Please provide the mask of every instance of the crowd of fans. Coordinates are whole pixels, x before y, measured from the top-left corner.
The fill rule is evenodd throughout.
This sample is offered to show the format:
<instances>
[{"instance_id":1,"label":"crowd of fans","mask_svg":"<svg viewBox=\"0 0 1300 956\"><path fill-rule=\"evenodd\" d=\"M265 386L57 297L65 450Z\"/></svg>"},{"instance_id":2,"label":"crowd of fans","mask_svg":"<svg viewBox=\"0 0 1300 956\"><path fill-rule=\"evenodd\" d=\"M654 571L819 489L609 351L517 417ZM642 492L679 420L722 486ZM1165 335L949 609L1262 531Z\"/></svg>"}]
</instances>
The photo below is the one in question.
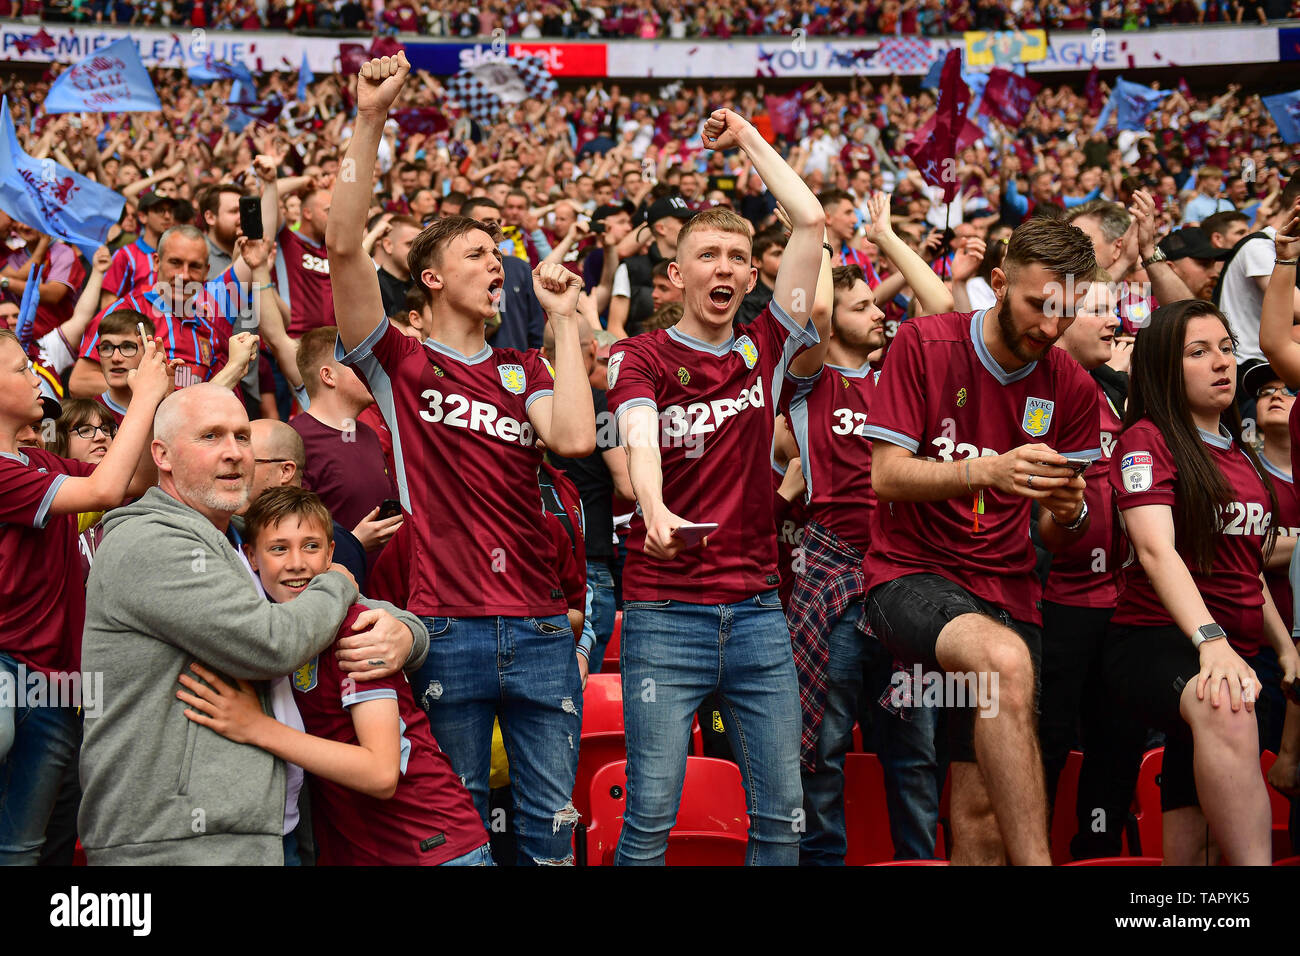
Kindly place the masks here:
<instances>
[{"instance_id":1,"label":"crowd of fans","mask_svg":"<svg viewBox=\"0 0 1300 956\"><path fill-rule=\"evenodd\" d=\"M48 0L44 3L14 1L15 10L21 5L51 21L171 27L208 27L239 30L374 30L463 38L491 36L498 29L513 38L672 38L764 36L788 34L797 28L818 36L874 35L939 36L973 30L1045 29L1056 30L1137 30L1172 24L1231 23L1266 23L1300 16L1300 6L1293 0L963 0L860 0L838 4L807 0L789 4L758 0L725 0L721 3L679 4L638 0L606 4L559 0L525 0L521 3L463 0L423 6L408 0L388 0L380 15L358 0L136 0Z\"/></svg>"},{"instance_id":2,"label":"crowd of fans","mask_svg":"<svg viewBox=\"0 0 1300 956\"><path fill-rule=\"evenodd\" d=\"M957 199L920 177L903 147L934 111L934 95L893 81L800 89L796 130L777 137L765 89L574 87L480 125L446 107L440 83L391 57L313 84L304 99L277 73L258 83L279 114L232 133L227 87L156 72L162 114L44 115L49 77L6 84L23 148L86 174L127 199L121 221L93 256L0 214L0 618L0 678L24 672L100 674L110 692L93 707L0 706L0 861L66 863L79 837L91 863L411 863L570 862L583 687L600 666L620 607L629 789L618 863L662 862L696 711L714 754L738 760L750 794L750 863L841 863L845 854L842 763L858 721L881 757L898 855L932 857L943 777L952 762L954 863L1046 863L1046 820L1067 753L1084 746L1076 856L1118 856L1122 828L1092 826L1092 810L1125 820L1143 749L1165 743L1165 859L1268 863L1268 802L1258 752L1278 752L1269 783L1295 794L1300 745L1289 567L1300 511L1291 476L1300 231L1300 149L1284 143L1256 95L1169 95L1141 131L1091 133L1101 102L1067 86L1043 90L1019 129L993 121L956 162ZM999 678L979 707L929 701L933 674Z\"/></svg>"}]
</instances>

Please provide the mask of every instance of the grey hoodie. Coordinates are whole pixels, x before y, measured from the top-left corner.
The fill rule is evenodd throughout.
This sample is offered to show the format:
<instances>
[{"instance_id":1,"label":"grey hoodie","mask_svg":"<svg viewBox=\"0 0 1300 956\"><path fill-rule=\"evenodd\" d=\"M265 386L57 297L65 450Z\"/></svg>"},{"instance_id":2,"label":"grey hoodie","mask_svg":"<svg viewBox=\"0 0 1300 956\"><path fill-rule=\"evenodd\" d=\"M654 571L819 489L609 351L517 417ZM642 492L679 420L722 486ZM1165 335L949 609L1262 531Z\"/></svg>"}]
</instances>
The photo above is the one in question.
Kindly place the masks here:
<instances>
[{"instance_id":1,"label":"grey hoodie","mask_svg":"<svg viewBox=\"0 0 1300 956\"><path fill-rule=\"evenodd\" d=\"M140 499L105 515L104 536L87 582L87 612L82 655L84 671L104 674L102 712L86 718L80 765L83 795L79 817L80 836L90 864L283 864L285 764L265 750L231 741L185 717L177 678L195 659L224 676L262 682L290 673L331 644L358 591L342 574L322 573L294 601L279 605L264 599L229 540L205 516L154 487ZM427 633L415 616L379 602L365 602L395 614L414 632L413 662L427 651ZM267 683L257 685L264 711L270 713Z\"/></svg>"}]
</instances>

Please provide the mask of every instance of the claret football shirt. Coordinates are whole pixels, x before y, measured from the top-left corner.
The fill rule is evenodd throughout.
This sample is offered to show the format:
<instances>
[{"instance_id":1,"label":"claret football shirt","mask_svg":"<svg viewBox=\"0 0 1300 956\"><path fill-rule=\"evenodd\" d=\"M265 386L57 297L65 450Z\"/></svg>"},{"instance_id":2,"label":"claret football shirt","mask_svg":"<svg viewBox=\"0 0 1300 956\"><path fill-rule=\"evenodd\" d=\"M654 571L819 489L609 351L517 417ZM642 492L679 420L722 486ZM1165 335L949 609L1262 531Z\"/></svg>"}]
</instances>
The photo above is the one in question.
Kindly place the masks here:
<instances>
[{"instance_id":1,"label":"claret football shirt","mask_svg":"<svg viewBox=\"0 0 1300 956\"><path fill-rule=\"evenodd\" d=\"M399 496L411 523L409 566L412 572L408 609L421 616L547 616L566 613L566 602L553 562L541 562L537 556L553 553L553 542L545 524L537 473L542 457L527 410L535 400L554 394L552 373L536 351L485 348L469 357L427 338L423 343L406 336L383 319L359 346L346 355L336 339L336 358L358 370L392 431Z\"/></svg>"},{"instance_id":2,"label":"claret football shirt","mask_svg":"<svg viewBox=\"0 0 1300 956\"><path fill-rule=\"evenodd\" d=\"M1101 455L1095 383L1064 350L1049 348L1041 359L1015 371L1006 373L987 350L982 333L983 312L925 316L902 323L885 362L863 433L875 443L888 442L929 460L956 461L1003 454L1025 444L1043 443L1065 457L1095 459ZM990 488L981 494L963 494L948 500L923 502L880 501L874 513L870 547L865 563L868 589L910 573L938 574L1023 621L1039 624L1040 580L1034 575L1035 555L1029 532L1031 499Z\"/></svg>"},{"instance_id":3,"label":"claret football shirt","mask_svg":"<svg viewBox=\"0 0 1300 956\"><path fill-rule=\"evenodd\" d=\"M1114 608L1117 595L1112 552L1113 520L1112 493L1109 482L1109 464L1113 447L1122 427L1119 410L1113 406L1101 386L1094 382L1100 416L1101 457L1096 460L1085 474L1085 499L1091 515L1089 525L1084 534L1062 551L1053 556L1050 573L1044 591L1044 599L1069 607Z\"/></svg>"},{"instance_id":4,"label":"claret football shirt","mask_svg":"<svg viewBox=\"0 0 1300 956\"><path fill-rule=\"evenodd\" d=\"M1263 645L1263 542L1273 518L1267 488L1247 455L1230 437L1200 431L1200 437L1235 498L1221 509L1211 573L1201 573L1182 542L1174 541L1212 617L1227 633L1229 641L1240 653L1253 654ZM1150 419L1142 419L1122 433L1112 455L1109 477L1121 517L1126 510L1145 505L1177 505L1180 475L1163 436ZM1171 626L1174 622L1139 562L1134 558L1124 567L1119 600L1111 623L1128 626Z\"/></svg>"},{"instance_id":5,"label":"claret football shirt","mask_svg":"<svg viewBox=\"0 0 1300 956\"><path fill-rule=\"evenodd\" d=\"M610 350L608 402L619 421L628 409L645 405L658 413L664 505L687 522L719 524L706 546L688 549L669 562L649 558L644 551L646 527L639 509L633 516L623 583L625 600L675 600L700 604L733 603L778 587L777 556L771 453L775 414L786 388L809 388L816 378L798 379L787 372L790 363L802 350L820 341L814 326L800 327L774 300L741 334L715 346L684 334L675 327L641 334L621 341Z\"/></svg>"},{"instance_id":6,"label":"claret football shirt","mask_svg":"<svg viewBox=\"0 0 1300 956\"><path fill-rule=\"evenodd\" d=\"M844 542L865 553L870 539L869 524L876 502L871 486L871 445L864 432L877 376L867 365L853 369L826 364L814 387L791 402L787 411L787 419L797 442L806 483L806 518L828 529Z\"/></svg>"}]
</instances>

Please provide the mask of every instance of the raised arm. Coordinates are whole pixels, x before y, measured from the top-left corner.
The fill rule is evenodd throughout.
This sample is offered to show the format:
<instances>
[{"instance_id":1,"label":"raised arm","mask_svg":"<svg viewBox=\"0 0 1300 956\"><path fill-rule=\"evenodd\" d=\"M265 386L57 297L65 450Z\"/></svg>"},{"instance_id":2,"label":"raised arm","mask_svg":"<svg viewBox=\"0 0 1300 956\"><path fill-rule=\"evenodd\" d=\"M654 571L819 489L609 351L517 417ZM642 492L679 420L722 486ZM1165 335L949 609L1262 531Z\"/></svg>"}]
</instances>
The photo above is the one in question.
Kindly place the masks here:
<instances>
[{"instance_id":1,"label":"raised arm","mask_svg":"<svg viewBox=\"0 0 1300 956\"><path fill-rule=\"evenodd\" d=\"M50 507L51 514L76 514L103 510L120 505L132 488L132 479L140 469L140 464L152 437L154 415L158 405L173 388L173 374L166 360L166 351L158 347L157 340L145 341L144 354L139 367L128 373L128 381L132 390L132 400L116 436L107 453L89 477L68 477L59 485ZM145 489L137 488L139 494Z\"/></svg>"},{"instance_id":2,"label":"raised arm","mask_svg":"<svg viewBox=\"0 0 1300 956\"><path fill-rule=\"evenodd\" d=\"M1295 339L1294 302L1297 295L1296 282L1296 260L1300 253L1300 199L1292 209L1293 217L1275 236L1275 264L1264 291L1260 328L1260 346L1270 364L1290 388L1300 386L1300 344Z\"/></svg>"},{"instance_id":3,"label":"raised arm","mask_svg":"<svg viewBox=\"0 0 1300 956\"><path fill-rule=\"evenodd\" d=\"M596 442L595 417L591 390L580 345L577 300L582 290L582 280L563 266L552 263L538 266L533 275L535 294L555 333L555 367L554 394L536 399L528 406L528 415L539 437L554 454L570 458L584 457L594 451Z\"/></svg>"},{"instance_id":4,"label":"raised arm","mask_svg":"<svg viewBox=\"0 0 1300 956\"><path fill-rule=\"evenodd\" d=\"M866 235L894 265L914 294L923 315L939 314L952 311L954 307L954 299L944 282L915 251L897 236L892 229L889 198L884 192L874 192L868 201L871 223Z\"/></svg>"},{"instance_id":5,"label":"raised arm","mask_svg":"<svg viewBox=\"0 0 1300 956\"><path fill-rule=\"evenodd\" d=\"M363 341L383 315L382 297L377 275L372 262L362 248L378 147L389 108L396 98L411 69L403 51L396 56L373 59L361 66L357 86L357 114L353 132L334 193L326 233L326 243L330 260L331 286L339 337L345 349L354 349Z\"/></svg>"},{"instance_id":6,"label":"raised arm","mask_svg":"<svg viewBox=\"0 0 1300 956\"><path fill-rule=\"evenodd\" d=\"M1167 260L1145 266L1153 293L1160 305L1195 298ZM1137 224L1139 253L1144 264L1156 250L1155 233L1155 204L1150 195L1139 189L1133 196L1133 204L1129 210Z\"/></svg>"}]
</instances>

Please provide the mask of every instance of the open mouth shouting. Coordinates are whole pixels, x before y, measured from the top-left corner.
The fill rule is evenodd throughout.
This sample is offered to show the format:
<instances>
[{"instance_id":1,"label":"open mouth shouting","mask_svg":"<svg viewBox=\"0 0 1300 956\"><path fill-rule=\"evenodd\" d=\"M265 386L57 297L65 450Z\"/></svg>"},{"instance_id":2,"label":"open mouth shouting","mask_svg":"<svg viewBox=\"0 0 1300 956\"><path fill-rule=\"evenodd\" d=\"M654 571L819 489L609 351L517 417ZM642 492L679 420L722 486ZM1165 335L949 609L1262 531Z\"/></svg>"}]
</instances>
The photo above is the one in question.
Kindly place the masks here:
<instances>
[{"instance_id":1,"label":"open mouth shouting","mask_svg":"<svg viewBox=\"0 0 1300 956\"><path fill-rule=\"evenodd\" d=\"M708 295L709 301L717 311L724 312L728 309L736 293L733 287L725 285L718 285L711 288Z\"/></svg>"},{"instance_id":2,"label":"open mouth shouting","mask_svg":"<svg viewBox=\"0 0 1300 956\"><path fill-rule=\"evenodd\" d=\"M502 292L504 285L504 277L498 277L493 279L488 288L489 299L494 308L498 307L502 296Z\"/></svg>"}]
</instances>

